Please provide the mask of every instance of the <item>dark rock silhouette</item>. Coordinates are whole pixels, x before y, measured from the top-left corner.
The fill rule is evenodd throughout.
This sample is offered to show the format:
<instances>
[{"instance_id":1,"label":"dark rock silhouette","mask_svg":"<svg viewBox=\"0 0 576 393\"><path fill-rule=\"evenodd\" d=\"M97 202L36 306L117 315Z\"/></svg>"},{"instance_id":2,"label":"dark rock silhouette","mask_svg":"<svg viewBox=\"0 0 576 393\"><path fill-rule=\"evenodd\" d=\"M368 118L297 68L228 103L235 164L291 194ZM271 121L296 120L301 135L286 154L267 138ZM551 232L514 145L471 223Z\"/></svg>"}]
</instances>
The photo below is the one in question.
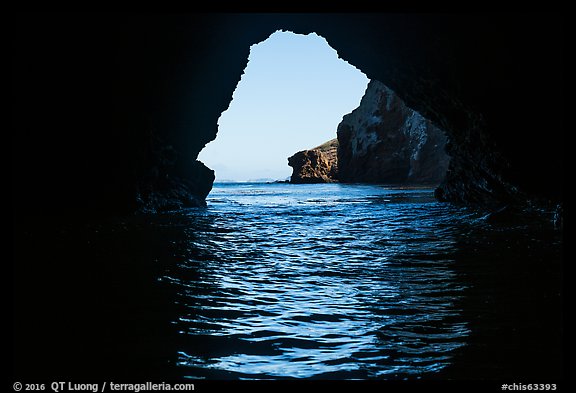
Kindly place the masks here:
<instances>
[{"instance_id":1,"label":"dark rock silhouette","mask_svg":"<svg viewBox=\"0 0 576 393\"><path fill-rule=\"evenodd\" d=\"M446 138L445 133L419 114L406 106L404 102L392 91L381 83L373 80L369 84L358 108L344 117L338 128L339 149L338 149L339 177L340 182L357 182L437 185L444 179L450 158L445 152Z\"/></svg>"},{"instance_id":2,"label":"dark rock silhouette","mask_svg":"<svg viewBox=\"0 0 576 393\"><path fill-rule=\"evenodd\" d=\"M308 183L327 183L337 181L338 167L337 157L338 143L338 139L334 139L315 148L298 152L288 159L288 165L293 168L293 173L290 180L291 183L299 184Z\"/></svg>"},{"instance_id":3,"label":"dark rock silhouette","mask_svg":"<svg viewBox=\"0 0 576 393\"><path fill-rule=\"evenodd\" d=\"M174 210L186 207L206 206L205 199L210 191L215 176L213 171L200 162L196 161L190 164L192 176L188 178L182 178L176 175L174 170L179 158L179 153L174 147L163 142L158 133L150 129L146 142L142 147L136 168L136 179L135 198L137 211L145 213L154 213L167 210Z\"/></svg>"},{"instance_id":4,"label":"dark rock silhouette","mask_svg":"<svg viewBox=\"0 0 576 393\"><path fill-rule=\"evenodd\" d=\"M411 108L446 132L449 142L445 150L451 158L448 173L435 194L442 200L490 208L540 198L556 203L562 202L563 122L558 103L563 95L563 20L561 14L400 14L180 14L49 14L16 14L11 20L12 100L12 203L20 213L56 212L113 214L134 212L145 198L147 157L142 154L151 125L164 142L177 152L177 160L166 172L171 180L162 186L153 181L152 188L166 194L185 179L199 201L210 186L210 176L195 163L199 150L216 137L218 116L227 108L247 62L250 46L266 39L274 30L283 29L305 34L313 32L325 37L340 57L390 88ZM40 205L38 190L51 190L42 193ZM534 79L545 74L545 82ZM176 192L187 199L191 194Z\"/></svg>"}]
</instances>

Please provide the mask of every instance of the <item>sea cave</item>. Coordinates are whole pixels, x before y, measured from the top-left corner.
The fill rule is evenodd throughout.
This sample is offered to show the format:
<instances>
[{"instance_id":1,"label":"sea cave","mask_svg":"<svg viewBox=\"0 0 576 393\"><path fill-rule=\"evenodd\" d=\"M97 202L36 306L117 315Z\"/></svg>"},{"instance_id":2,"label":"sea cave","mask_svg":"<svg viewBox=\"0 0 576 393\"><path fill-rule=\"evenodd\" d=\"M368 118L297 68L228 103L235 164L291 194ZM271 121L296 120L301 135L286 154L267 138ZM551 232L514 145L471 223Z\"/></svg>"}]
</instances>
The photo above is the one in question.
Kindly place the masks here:
<instances>
[{"instance_id":1,"label":"sea cave","mask_svg":"<svg viewBox=\"0 0 576 393\"><path fill-rule=\"evenodd\" d=\"M127 13L13 13L10 25L12 81L11 173L13 334L13 381L150 379L198 381L256 379L352 379L386 381L422 380L557 383L563 379L563 36L564 20L562 14L510 13L423 14L419 13L197 13L177 14ZM197 159L204 146L218 138L218 120L227 109L248 63L251 48L279 31L321 36L343 59L371 80L361 101L333 130L335 141L305 147L281 158L294 169L290 182L217 184L213 169Z\"/></svg>"}]
</instances>

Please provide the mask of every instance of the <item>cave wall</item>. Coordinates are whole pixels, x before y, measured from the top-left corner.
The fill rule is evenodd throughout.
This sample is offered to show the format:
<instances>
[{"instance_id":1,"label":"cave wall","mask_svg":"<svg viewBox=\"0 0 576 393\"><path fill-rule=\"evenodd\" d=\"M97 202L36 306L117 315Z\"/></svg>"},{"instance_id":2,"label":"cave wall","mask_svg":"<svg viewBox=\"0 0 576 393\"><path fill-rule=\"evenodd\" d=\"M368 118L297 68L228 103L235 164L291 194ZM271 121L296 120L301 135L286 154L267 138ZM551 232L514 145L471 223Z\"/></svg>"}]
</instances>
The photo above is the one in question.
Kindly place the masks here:
<instances>
[{"instance_id":1,"label":"cave wall","mask_svg":"<svg viewBox=\"0 0 576 393\"><path fill-rule=\"evenodd\" d=\"M514 200L527 193L557 201L562 199L563 94L563 17L558 14L475 14L453 15L425 14L113 14L11 14L12 106L12 204L17 211L56 212L85 211L128 213L138 208L136 194L151 172L160 174L170 184L185 178L189 191L200 195L210 189L210 173L194 163L200 149L216 136L218 116L227 108L247 61L250 45L262 41L278 28L303 33L316 32L327 39L343 58L392 89L410 106L445 130L449 139L448 151L452 158L446 180L437 193L443 199L486 206ZM158 156L148 152L172 150L168 165L158 166Z\"/></svg>"}]
</instances>

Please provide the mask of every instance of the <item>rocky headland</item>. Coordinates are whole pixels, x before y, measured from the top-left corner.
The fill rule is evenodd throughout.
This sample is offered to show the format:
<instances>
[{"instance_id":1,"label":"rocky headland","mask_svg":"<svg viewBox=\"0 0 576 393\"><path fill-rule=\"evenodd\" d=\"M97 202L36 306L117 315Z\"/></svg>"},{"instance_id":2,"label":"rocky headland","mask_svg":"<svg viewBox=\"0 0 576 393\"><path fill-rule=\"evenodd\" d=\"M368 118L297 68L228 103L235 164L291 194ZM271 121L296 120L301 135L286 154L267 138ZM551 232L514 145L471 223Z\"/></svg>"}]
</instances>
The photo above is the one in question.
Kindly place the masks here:
<instances>
[{"instance_id":1,"label":"rocky headland","mask_svg":"<svg viewBox=\"0 0 576 393\"><path fill-rule=\"evenodd\" d=\"M300 151L288 158L288 165L293 168L293 173L289 182L296 184L328 183L337 181L338 167L338 140L334 139L312 149Z\"/></svg>"},{"instance_id":2,"label":"rocky headland","mask_svg":"<svg viewBox=\"0 0 576 393\"><path fill-rule=\"evenodd\" d=\"M358 108L344 117L337 130L338 138L312 149L298 152L287 160L293 169L291 183L318 183L338 181L348 183L381 183L411 185L439 185L444 178L451 158L444 152L447 139L444 132L418 113L408 107L394 92L378 81L371 81Z\"/></svg>"},{"instance_id":3,"label":"rocky headland","mask_svg":"<svg viewBox=\"0 0 576 393\"><path fill-rule=\"evenodd\" d=\"M340 182L356 182L402 184L420 184L437 185L444 179L450 159L445 150L447 139L445 133L421 115L408 107L395 93L380 82L373 80L369 84L358 108L344 117L337 130L339 145L338 153L339 177Z\"/></svg>"}]
</instances>

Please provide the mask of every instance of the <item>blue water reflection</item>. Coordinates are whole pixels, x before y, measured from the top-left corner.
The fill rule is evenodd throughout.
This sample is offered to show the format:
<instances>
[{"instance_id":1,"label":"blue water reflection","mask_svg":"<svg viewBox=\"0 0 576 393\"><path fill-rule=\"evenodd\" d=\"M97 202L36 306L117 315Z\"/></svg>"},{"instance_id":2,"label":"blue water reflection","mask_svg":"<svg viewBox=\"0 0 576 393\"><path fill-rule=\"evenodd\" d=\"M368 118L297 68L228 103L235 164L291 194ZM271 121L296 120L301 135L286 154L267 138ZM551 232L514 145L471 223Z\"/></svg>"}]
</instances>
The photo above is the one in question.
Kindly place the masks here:
<instances>
[{"instance_id":1,"label":"blue water reflection","mask_svg":"<svg viewBox=\"0 0 576 393\"><path fill-rule=\"evenodd\" d=\"M209 209L190 209L186 213L195 226L186 231L186 242L173 245L181 263L162 278L177 286L181 315L174 321L184 340L178 355L178 364L191 378L398 378L415 377L437 372L450 364L455 352L466 344L469 329L458 305L465 289L453 268L453 254L458 236L454 220L464 221L469 213L462 209L436 202L430 189L392 189L383 187L353 185L217 184L208 199Z\"/></svg>"}]
</instances>

